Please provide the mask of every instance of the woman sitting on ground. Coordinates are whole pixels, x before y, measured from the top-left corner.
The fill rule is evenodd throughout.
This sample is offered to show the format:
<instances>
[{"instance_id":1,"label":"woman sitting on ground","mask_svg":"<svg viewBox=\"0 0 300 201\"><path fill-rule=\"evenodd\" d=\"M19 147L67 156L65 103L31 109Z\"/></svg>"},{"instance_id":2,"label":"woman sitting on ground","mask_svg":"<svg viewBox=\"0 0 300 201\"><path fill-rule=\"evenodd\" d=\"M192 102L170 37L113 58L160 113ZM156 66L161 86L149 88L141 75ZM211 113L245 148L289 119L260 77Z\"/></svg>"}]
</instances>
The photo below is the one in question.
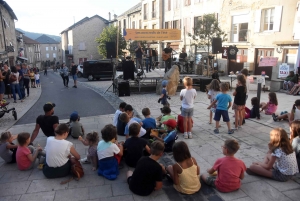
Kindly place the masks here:
<instances>
[{"instance_id":1,"label":"woman sitting on ground","mask_svg":"<svg viewBox=\"0 0 300 201\"><path fill-rule=\"evenodd\" d=\"M297 77L293 71L290 71L288 76L286 78L283 84L283 89L286 90L291 90L293 87L297 82L298 78Z\"/></svg>"}]
</instances>

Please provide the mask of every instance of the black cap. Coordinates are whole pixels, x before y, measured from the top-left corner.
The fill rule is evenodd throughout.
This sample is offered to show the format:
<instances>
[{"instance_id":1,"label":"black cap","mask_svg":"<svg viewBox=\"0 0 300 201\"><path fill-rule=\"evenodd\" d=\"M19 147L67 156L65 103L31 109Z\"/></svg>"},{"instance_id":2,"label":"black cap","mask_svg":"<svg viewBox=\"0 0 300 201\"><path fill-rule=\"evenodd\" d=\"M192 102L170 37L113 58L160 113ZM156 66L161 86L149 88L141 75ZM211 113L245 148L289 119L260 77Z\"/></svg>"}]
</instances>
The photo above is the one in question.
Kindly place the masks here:
<instances>
[{"instance_id":1,"label":"black cap","mask_svg":"<svg viewBox=\"0 0 300 201\"><path fill-rule=\"evenodd\" d=\"M51 111L56 105L54 104L56 103L47 102L43 107L44 111L47 112Z\"/></svg>"}]
</instances>

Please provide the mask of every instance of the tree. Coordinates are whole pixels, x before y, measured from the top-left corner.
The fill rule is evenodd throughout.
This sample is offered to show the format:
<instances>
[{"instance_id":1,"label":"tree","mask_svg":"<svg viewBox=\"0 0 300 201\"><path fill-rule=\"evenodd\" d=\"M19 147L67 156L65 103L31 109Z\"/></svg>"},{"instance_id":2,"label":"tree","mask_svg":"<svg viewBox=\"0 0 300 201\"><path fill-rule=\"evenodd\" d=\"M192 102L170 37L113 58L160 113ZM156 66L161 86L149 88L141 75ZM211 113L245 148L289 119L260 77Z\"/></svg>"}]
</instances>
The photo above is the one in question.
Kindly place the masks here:
<instances>
[{"instance_id":1,"label":"tree","mask_svg":"<svg viewBox=\"0 0 300 201\"><path fill-rule=\"evenodd\" d=\"M106 42L115 42L116 45L117 37L118 27L114 26L115 25L110 25L103 29L103 30L99 37L95 40L99 45L97 46L99 54L104 57L106 57L107 52L106 49ZM120 30L119 31L119 38L118 51L118 55L122 55L122 50L125 49L126 49L127 44L125 39L122 36Z\"/></svg>"},{"instance_id":2,"label":"tree","mask_svg":"<svg viewBox=\"0 0 300 201\"><path fill-rule=\"evenodd\" d=\"M199 48L203 48L208 52L208 56L209 56L211 44L213 38L221 38L223 42L227 40L227 35L220 27L218 21L215 16L214 14L205 14L207 15L203 15L202 19L199 20L196 25L194 29L194 33L188 33L188 36L192 38L193 44L194 45ZM207 76L209 73L207 68L207 70Z\"/></svg>"}]
</instances>

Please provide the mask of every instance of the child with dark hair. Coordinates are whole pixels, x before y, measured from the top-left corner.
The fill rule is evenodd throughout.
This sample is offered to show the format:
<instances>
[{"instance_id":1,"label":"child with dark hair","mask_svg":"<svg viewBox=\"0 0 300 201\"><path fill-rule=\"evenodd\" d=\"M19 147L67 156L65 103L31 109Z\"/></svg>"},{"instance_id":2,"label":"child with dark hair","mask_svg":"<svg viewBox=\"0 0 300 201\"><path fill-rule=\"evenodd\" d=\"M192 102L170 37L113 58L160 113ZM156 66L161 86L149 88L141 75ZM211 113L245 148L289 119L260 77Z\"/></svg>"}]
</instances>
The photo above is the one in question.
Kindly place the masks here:
<instances>
[{"instance_id":1,"label":"child with dark hair","mask_svg":"<svg viewBox=\"0 0 300 201\"><path fill-rule=\"evenodd\" d=\"M233 96L235 96L234 101L232 108L235 112L235 130L237 130L240 128L241 128L243 122L245 110L246 96L246 81L244 76L242 75L238 75L237 78L237 82L236 89L233 93Z\"/></svg>"},{"instance_id":2,"label":"child with dark hair","mask_svg":"<svg viewBox=\"0 0 300 201\"><path fill-rule=\"evenodd\" d=\"M210 84L209 83L207 94L209 100L210 98L210 103L212 103L215 99L216 95L220 93L220 83L217 79L213 79ZM215 112L216 108L216 104L213 106L212 107L210 111L210 115L209 124L212 124L212 120L213 112Z\"/></svg>"},{"instance_id":3,"label":"child with dark hair","mask_svg":"<svg viewBox=\"0 0 300 201\"><path fill-rule=\"evenodd\" d=\"M134 113L133 108L131 105L127 104L124 109L124 112L126 112L130 118L131 119L133 119L137 122L142 126L143 124L141 119L137 117L134 117Z\"/></svg>"},{"instance_id":4,"label":"child with dark hair","mask_svg":"<svg viewBox=\"0 0 300 201\"><path fill-rule=\"evenodd\" d=\"M124 144L124 150L126 150L125 163L130 167L136 167L136 165L139 159L143 156L143 152L144 150L148 153L150 154L150 149L148 145L146 140L138 137L141 127L138 123L132 123L129 127L129 136L130 134L131 138L127 139Z\"/></svg>"},{"instance_id":5,"label":"child with dark hair","mask_svg":"<svg viewBox=\"0 0 300 201\"><path fill-rule=\"evenodd\" d=\"M164 149L164 145L161 141L156 141L151 144L151 148L150 151L151 155L148 157L143 157L139 160L135 169L134 172L130 171L127 172L127 181L129 185L129 189L135 194L142 196L146 196L150 195L153 191L161 189L163 184L162 183L162 175L166 173L165 167L157 162L161 157L163 155Z\"/></svg>"},{"instance_id":6,"label":"child with dark hair","mask_svg":"<svg viewBox=\"0 0 300 201\"><path fill-rule=\"evenodd\" d=\"M125 112L123 112L120 116L120 120L125 123L126 123L126 125L124 133L126 140L129 138L129 126L133 123L138 123L134 118L130 118L128 114ZM146 137L145 134L146 136L146 131L145 129L141 127L140 132L138 136L141 137Z\"/></svg>"},{"instance_id":7,"label":"child with dark hair","mask_svg":"<svg viewBox=\"0 0 300 201\"><path fill-rule=\"evenodd\" d=\"M277 97L275 92L270 92L269 95L269 102L265 103L265 102L260 103L261 112L265 110L265 114L267 115L271 115L275 113L276 113L277 108L278 104L278 102Z\"/></svg>"},{"instance_id":8,"label":"child with dark hair","mask_svg":"<svg viewBox=\"0 0 300 201\"><path fill-rule=\"evenodd\" d=\"M18 135L13 135L8 131L1 133L0 142L0 157L7 163L16 163L16 153L18 146L13 144L12 141L16 139Z\"/></svg>"},{"instance_id":9,"label":"child with dark hair","mask_svg":"<svg viewBox=\"0 0 300 201\"><path fill-rule=\"evenodd\" d=\"M84 139L80 136L79 135L78 140L82 142L85 146L89 146L88 150L88 154L86 158L82 159L81 158L81 162L87 164L87 163L91 163L92 165L92 169L94 172L97 168L98 163L97 150L97 146L99 141L99 137L97 132L93 131L93 132L88 133Z\"/></svg>"},{"instance_id":10,"label":"child with dark hair","mask_svg":"<svg viewBox=\"0 0 300 201\"><path fill-rule=\"evenodd\" d=\"M73 138L76 139L81 136L81 137L84 136L84 129L81 123L79 122L80 118L77 111L74 111L70 116L70 133Z\"/></svg>"},{"instance_id":11,"label":"child with dark hair","mask_svg":"<svg viewBox=\"0 0 300 201\"><path fill-rule=\"evenodd\" d=\"M170 107L170 105L167 99L168 98L168 94L167 90L168 80L163 80L162 83L162 89L161 96L159 98L158 103L160 103L164 106Z\"/></svg>"},{"instance_id":12,"label":"child with dark hair","mask_svg":"<svg viewBox=\"0 0 300 201\"><path fill-rule=\"evenodd\" d=\"M156 128L156 123L155 119L151 117L150 109L148 108L143 108L142 111L142 113L145 118L142 122L143 124L143 126L142 126L145 130L150 129Z\"/></svg>"},{"instance_id":13,"label":"child with dark hair","mask_svg":"<svg viewBox=\"0 0 300 201\"><path fill-rule=\"evenodd\" d=\"M173 187L179 192L185 194L193 194L199 191L201 187L201 185L199 177L200 173L200 169L196 161L191 155L188 147L186 143L182 141L178 142L173 145L173 153L174 159L176 163L167 167L167 171L170 175L174 183Z\"/></svg>"},{"instance_id":14,"label":"child with dark hair","mask_svg":"<svg viewBox=\"0 0 300 201\"><path fill-rule=\"evenodd\" d=\"M294 151L295 151L297 163L298 165L298 169L300 173L300 121L298 120L291 122L290 131L290 142Z\"/></svg>"},{"instance_id":15,"label":"child with dark hair","mask_svg":"<svg viewBox=\"0 0 300 201\"><path fill-rule=\"evenodd\" d=\"M222 147L222 151L225 157L217 159L213 167L207 170L207 174L201 175L202 180L207 184L214 187L221 192L231 192L239 189L241 185L241 181L240 180L244 178L244 172L246 169L244 162L234 157L234 154L238 151L240 146L236 140L227 139ZM217 170L217 176L211 176L216 172Z\"/></svg>"},{"instance_id":16,"label":"child with dark hair","mask_svg":"<svg viewBox=\"0 0 300 201\"><path fill-rule=\"evenodd\" d=\"M41 158L41 156L42 156L46 157L45 152L41 152L44 150L39 146L36 150L33 146L28 146L30 142L30 134L25 132L21 132L23 133L18 134L17 140L19 145L16 154L16 160L18 167L19 170L27 170L32 169L34 165L37 158L39 159L39 164L41 164L44 162Z\"/></svg>"},{"instance_id":17,"label":"child with dark hair","mask_svg":"<svg viewBox=\"0 0 300 201\"><path fill-rule=\"evenodd\" d=\"M171 115L171 108L167 106L164 106L161 110L162 114L163 114L162 116L157 118L157 119L160 123L160 127L162 123L163 122L164 122L170 119L174 119L174 120L176 119L175 116ZM165 131L166 130L166 126L164 126Z\"/></svg>"},{"instance_id":18,"label":"child with dark hair","mask_svg":"<svg viewBox=\"0 0 300 201\"><path fill-rule=\"evenodd\" d=\"M100 175L110 180L112 180L116 179L119 173L118 162L117 158L115 156L116 154L119 158L123 156L123 147L122 145L117 143L117 131L116 127L111 124L107 124L101 131L102 136L102 140L98 143L97 149L98 161L98 173L99 177Z\"/></svg>"},{"instance_id":19,"label":"child with dark hair","mask_svg":"<svg viewBox=\"0 0 300 201\"><path fill-rule=\"evenodd\" d=\"M260 114L259 110L260 106L259 101L257 97L253 97L251 100L252 110L251 108L250 114L250 118L255 118L259 120L260 118Z\"/></svg>"},{"instance_id":20,"label":"child with dark hair","mask_svg":"<svg viewBox=\"0 0 300 201\"><path fill-rule=\"evenodd\" d=\"M125 109L126 103L125 102L121 102L119 106L119 107L118 111L117 109L114 115L113 121L113 125L116 126L117 126L118 122L119 115L123 112L124 112L124 107Z\"/></svg>"},{"instance_id":21,"label":"child with dark hair","mask_svg":"<svg viewBox=\"0 0 300 201\"><path fill-rule=\"evenodd\" d=\"M289 122L290 125L293 121L298 120L300 120L300 99L299 99L295 101L292 108L290 113L284 112L283 111L281 115L275 115L275 113L272 114L273 120L276 121L284 119L287 119Z\"/></svg>"}]
</instances>

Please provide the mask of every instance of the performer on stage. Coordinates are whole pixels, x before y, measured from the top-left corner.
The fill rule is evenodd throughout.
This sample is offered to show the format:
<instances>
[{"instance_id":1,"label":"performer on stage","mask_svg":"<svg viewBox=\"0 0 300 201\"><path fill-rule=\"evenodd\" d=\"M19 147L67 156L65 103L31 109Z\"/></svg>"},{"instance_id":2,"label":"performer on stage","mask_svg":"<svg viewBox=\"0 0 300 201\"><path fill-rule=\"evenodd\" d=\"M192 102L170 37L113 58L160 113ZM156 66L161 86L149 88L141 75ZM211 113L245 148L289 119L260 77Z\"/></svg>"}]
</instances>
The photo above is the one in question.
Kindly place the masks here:
<instances>
[{"instance_id":1,"label":"performer on stage","mask_svg":"<svg viewBox=\"0 0 300 201\"><path fill-rule=\"evenodd\" d=\"M136 54L136 69L140 68L139 67L139 65L142 71L143 71L142 57L144 53L143 48L141 46L140 42L138 42L138 45L135 50Z\"/></svg>"},{"instance_id":2,"label":"performer on stage","mask_svg":"<svg viewBox=\"0 0 300 201\"><path fill-rule=\"evenodd\" d=\"M163 59L165 62L165 74L169 69L170 71L171 65L171 54L173 50L170 46L171 46L171 43L169 42L168 41L167 46L163 51L163 55L162 53Z\"/></svg>"},{"instance_id":3,"label":"performer on stage","mask_svg":"<svg viewBox=\"0 0 300 201\"><path fill-rule=\"evenodd\" d=\"M188 69L187 54L185 48L182 48L182 51L179 56L179 60L180 62L184 62L184 65L186 69L187 72L188 70Z\"/></svg>"},{"instance_id":4,"label":"performer on stage","mask_svg":"<svg viewBox=\"0 0 300 201\"><path fill-rule=\"evenodd\" d=\"M151 72L152 60L152 48L150 48L150 43L147 43L147 48L145 49L146 57L147 57L146 62L146 69L147 73L150 72Z\"/></svg>"}]
</instances>

